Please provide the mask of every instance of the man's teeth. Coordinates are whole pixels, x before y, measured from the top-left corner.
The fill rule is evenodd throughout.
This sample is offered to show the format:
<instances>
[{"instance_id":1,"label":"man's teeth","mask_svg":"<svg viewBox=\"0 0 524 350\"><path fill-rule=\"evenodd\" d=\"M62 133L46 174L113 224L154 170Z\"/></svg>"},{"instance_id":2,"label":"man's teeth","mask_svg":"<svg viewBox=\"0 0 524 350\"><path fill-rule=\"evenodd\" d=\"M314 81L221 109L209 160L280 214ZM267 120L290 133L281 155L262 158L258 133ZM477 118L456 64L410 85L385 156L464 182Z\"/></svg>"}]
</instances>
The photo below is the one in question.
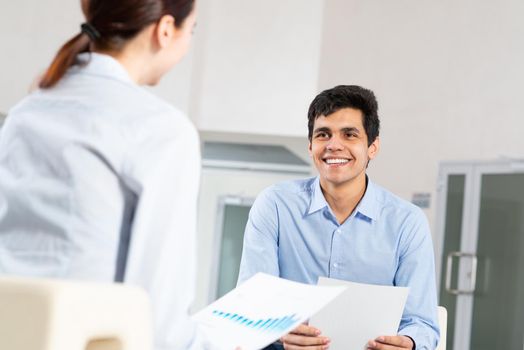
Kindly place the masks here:
<instances>
[{"instance_id":1,"label":"man's teeth","mask_svg":"<svg viewBox=\"0 0 524 350\"><path fill-rule=\"evenodd\" d=\"M331 164L341 164L349 162L349 160L347 159L325 159L326 163Z\"/></svg>"}]
</instances>

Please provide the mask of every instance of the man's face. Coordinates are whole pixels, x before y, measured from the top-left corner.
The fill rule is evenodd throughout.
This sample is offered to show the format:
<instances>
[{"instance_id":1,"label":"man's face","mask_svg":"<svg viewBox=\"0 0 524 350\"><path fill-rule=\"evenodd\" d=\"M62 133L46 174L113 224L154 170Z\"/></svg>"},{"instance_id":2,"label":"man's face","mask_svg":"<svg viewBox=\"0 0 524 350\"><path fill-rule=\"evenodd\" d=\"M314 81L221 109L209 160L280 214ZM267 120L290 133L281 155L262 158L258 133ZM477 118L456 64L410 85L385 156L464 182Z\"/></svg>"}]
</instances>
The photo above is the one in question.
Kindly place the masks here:
<instances>
[{"instance_id":1,"label":"man's face","mask_svg":"<svg viewBox=\"0 0 524 350\"><path fill-rule=\"evenodd\" d=\"M343 108L327 116L319 116L314 123L312 137L309 147L309 152L320 175L320 181L324 188L327 186L336 187L352 183L356 180L365 178L365 172L368 162L376 156L379 148L379 141L378 137L368 148L368 139L363 124L363 116L360 110L349 108Z\"/></svg>"}]
</instances>

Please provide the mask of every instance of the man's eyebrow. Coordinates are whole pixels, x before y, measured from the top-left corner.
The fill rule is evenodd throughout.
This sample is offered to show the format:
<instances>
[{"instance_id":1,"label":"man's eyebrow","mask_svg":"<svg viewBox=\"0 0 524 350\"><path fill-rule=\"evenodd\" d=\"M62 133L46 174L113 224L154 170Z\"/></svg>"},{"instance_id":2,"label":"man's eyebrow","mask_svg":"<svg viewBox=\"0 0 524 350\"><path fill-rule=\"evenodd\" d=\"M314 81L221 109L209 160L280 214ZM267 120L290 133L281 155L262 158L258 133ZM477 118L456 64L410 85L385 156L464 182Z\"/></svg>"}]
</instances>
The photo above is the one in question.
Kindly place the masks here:
<instances>
[{"instance_id":1,"label":"man's eyebrow","mask_svg":"<svg viewBox=\"0 0 524 350\"><path fill-rule=\"evenodd\" d=\"M358 128L354 127L345 127L347 128L342 128L341 131L346 132L352 132L358 134L360 133L360 130Z\"/></svg>"},{"instance_id":2,"label":"man's eyebrow","mask_svg":"<svg viewBox=\"0 0 524 350\"><path fill-rule=\"evenodd\" d=\"M313 133L325 132L328 133L332 131L327 127L320 127L316 129L315 129Z\"/></svg>"}]
</instances>

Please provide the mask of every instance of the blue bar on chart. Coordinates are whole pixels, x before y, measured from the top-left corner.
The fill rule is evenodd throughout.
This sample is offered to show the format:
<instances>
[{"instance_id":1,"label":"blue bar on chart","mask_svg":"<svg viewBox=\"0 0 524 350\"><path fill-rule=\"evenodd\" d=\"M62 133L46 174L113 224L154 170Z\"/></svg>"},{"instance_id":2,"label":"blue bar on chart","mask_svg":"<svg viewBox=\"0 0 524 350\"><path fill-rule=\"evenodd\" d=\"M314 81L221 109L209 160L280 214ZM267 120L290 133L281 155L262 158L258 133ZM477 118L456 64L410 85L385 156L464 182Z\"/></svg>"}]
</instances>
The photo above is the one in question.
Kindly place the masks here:
<instances>
[{"instance_id":1,"label":"blue bar on chart","mask_svg":"<svg viewBox=\"0 0 524 350\"><path fill-rule=\"evenodd\" d=\"M281 331L286 329L295 322L299 320L295 314L285 316L276 318L270 318L264 319L252 320L244 316L234 313L226 312L218 310L214 310L212 313L213 315L223 319L230 320L238 325L246 327L255 330L266 331L270 332L275 331Z\"/></svg>"}]
</instances>

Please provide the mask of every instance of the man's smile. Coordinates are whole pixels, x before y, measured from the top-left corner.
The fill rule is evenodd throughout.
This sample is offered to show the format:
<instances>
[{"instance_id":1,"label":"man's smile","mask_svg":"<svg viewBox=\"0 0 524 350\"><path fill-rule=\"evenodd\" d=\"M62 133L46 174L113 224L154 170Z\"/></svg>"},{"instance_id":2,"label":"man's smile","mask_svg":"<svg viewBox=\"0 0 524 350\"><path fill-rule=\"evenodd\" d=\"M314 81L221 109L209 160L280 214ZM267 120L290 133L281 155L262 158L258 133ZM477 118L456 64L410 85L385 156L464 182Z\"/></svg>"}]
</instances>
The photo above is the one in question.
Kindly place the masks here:
<instances>
[{"instance_id":1,"label":"man's smile","mask_svg":"<svg viewBox=\"0 0 524 350\"><path fill-rule=\"evenodd\" d=\"M341 157L327 157L322 159L326 164L331 165L344 165L350 162L351 160L352 159Z\"/></svg>"}]
</instances>

